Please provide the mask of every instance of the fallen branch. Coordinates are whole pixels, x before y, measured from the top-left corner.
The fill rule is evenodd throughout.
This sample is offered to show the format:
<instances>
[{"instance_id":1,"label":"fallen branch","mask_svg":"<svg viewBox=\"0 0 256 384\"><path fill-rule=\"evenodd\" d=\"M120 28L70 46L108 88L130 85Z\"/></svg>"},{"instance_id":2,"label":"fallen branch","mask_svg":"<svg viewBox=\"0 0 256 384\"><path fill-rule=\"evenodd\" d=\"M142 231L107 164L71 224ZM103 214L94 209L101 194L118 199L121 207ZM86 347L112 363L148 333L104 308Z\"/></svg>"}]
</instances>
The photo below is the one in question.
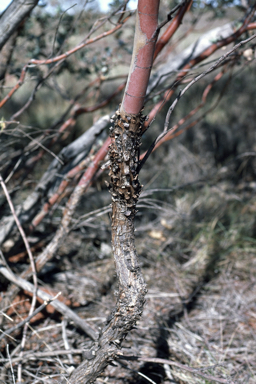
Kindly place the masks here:
<instances>
[{"instance_id":1,"label":"fallen branch","mask_svg":"<svg viewBox=\"0 0 256 384\"><path fill-rule=\"evenodd\" d=\"M0 21L0 50L20 24L30 13L37 4L38 0L28 1L12 1L6 10L1 14Z\"/></svg>"},{"instance_id":2,"label":"fallen branch","mask_svg":"<svg viewBox=\"0 0 256 384\"><path fill-rule=\"evenodd\" d=\"M43 291L38 288L37 291L37 297L47 302L47 301L51 300L51 305L61 313L67 318L75 323L75 325L84 331L91 339L95 340L99 337L93 328L82 319L73 311L64 304L50 296L50 295ZM20 277L16 276L8 269L4 265L0 264L0 272L5 278L24 290L33 293L34 291L34 285Z\"/></svg>"},{"instance_id":3,"label":"fallen branch","mask_svg":"<svg viewBox=\"0 0 256 384\"><path fill-rule=\"evenodd\" d=\"M49 199L61 181L59 175L63 175L63 177L73 168L78 165L81 161L87 157L92 146L101 133L109 126L109 116L107 114L101 118L89 129L76 140L61 150L57 158L54 159L49 166L38 183L32 194L27 197L23 204L15 208L18 218L22 225L33 219L37 210L43 199ZM0 229L0 244L2 244L11 232L15 221L12 215L5 218Z\"/></svg>"}]
</instances>

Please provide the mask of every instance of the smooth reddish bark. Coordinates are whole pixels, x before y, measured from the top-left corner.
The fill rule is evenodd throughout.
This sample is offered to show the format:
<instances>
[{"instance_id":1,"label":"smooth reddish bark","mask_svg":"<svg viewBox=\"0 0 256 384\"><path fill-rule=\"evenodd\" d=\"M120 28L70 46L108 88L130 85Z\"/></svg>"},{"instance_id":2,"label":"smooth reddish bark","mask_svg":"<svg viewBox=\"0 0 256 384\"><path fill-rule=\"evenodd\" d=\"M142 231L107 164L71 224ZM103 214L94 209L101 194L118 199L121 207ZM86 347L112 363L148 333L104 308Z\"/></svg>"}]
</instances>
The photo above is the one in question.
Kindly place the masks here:
<instances>
[{"instance_id":1,"label":"smooth reddish bark","mask_svg":"<svg viewBox=\"0 0 256 384\"><path fill-rule=\"evenodd\" d=\"M128 114L137 115L141 110L143 106L153 61L155 46L157 38L158 13L160 0L149 1L147 0L140 0L138 4L138 9L136 19L136 28L134 40L133 54L128 80L120 110L121 116Z\"/></svg>"}]
</instances>

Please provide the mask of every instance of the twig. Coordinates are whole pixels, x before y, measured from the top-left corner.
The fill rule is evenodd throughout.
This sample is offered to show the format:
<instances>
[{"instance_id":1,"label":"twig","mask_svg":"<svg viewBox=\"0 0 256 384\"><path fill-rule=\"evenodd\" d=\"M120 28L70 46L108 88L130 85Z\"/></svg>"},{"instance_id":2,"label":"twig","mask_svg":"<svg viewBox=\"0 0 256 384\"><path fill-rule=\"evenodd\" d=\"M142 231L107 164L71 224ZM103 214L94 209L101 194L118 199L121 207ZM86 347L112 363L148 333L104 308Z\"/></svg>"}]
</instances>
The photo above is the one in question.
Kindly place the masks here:
<instances>
[{"instance_id":1,"label":"twig","mask_svg":"<svg viewBox=\"0 0 256 384\"><path fill-rule=\"evenodd\" d=\"M67 321L64 319L63 318L62 325L62 337L64 342L64 346L66 350L69 350L70 349L68 340L66 330ZM73 359L72 354L68 354L68 359L69 357L70 364L74 364L74 360Z\"/></svg>"},{"instance_id":2,"label":"twig","mask_svg":"<svg viewBox=\"0 0 256 384\"><path fill-rule=\"evenodd\" d=\"M35 265L33 256L27 238L18 218L16 213L11 199L3 179L1 175L0 176L0 182L4 192L9 205L11 211L17 226L24 242L27 252L29 256L31 269L33 277L34 287L33 297L36 296L37 285L37 278Z\"/></svg>"},{"instance_id":3,"label":"twig","mask_svg":"<svg viewBox=\"0 0 256 384\"><path fill-rule=\"evenodd\" d=\"M171 115L178 102L190 87L202 78L216 69L219 65L225 61L228 56L229 56L236 50L241 46L247 43L256 37L256 33L247 39L242 41L236 45L229 51L218 59L215 63L202 73L194 78L186 87L181 90L176 98L170 107L167 113L163 131L153 142L148 150L143 157L139 164L139 171L141 170L149 156L154 150L158 146L157 144L162 141L165 136L172 133L176 130L176 126L168 130Z\"/></svg>"},{"instance_id":4,"label":"twig","mask_svg":"<svg viewBox=\"0 0 256 384\"><path fill-rule=\"evenodd\" d=\"M166 103L172 96L176 87L187 74L189 70L197 64L209 57L215 52L222 47L226 46L231 43L238 39L243 33L256 27L256 23L249 23L255 12L256 4L254 4L249 13L245 19L242 26L232 34L225 38L218 40L212 44L190 60L186 62L184 66L179 72L173 84L164 94L163 99L158 102L153 108L150 112L148 116L148 120L144 124L144 132L150 127L156 116L160 111Z\"/></svg>"},{"instance_id":5,"label":"twig","mask_svg":"<svg viewBox=\"0 0 256 384\"><path fill-rule=\"evenodd\" d=\"M162 35L157 42L154 54L154 60L170 39L174 34L182 22L182 20L185 14L189 9L192 3L192 1L190 0L186 0L179 4L172 10L168 13L167 17L162 23L158 25L156 32L157 33L159 33L160 29L167 23L171 20L173 14L178 10L179 10L175 16L167 29Z\"/></svg>"},{"instance_id":6,"label":"twig","mask_svg":"<svg viewBox=\"0 0 256 384\"><path fill-rule=\"evenodd\" d=\"M120 361L118 361L120 365L129 370L144 378L144 379L152 384L156 384L156 382L149 378L149 377L142 373L137 370L131 368L127 365Z\"/></svg>"},{"instance_id":7,"label":"twig","mask_svg":"<svg viewBox=\"0 0 256 384\"><path fill-rule=\"evenodd\" d=\"M198 118L186 126L182 129L175 133L175 131L202 108L206 102L207 97L214 84L221 79L226 72L226 67L220 72L218 73L210 84L208 84L203 93L201 101L199 105L191 111L184 117L179 120L172 128L168 130L164 136L160 139L156 138L151 145L149 149L145 153L141 155L140 160L140 164L139 166L141 170L149 155L153 152L160 146L165 142L174 138L178 136L187 130L193 127L200 121L209 113L216 108L224 94L224 88L218 98L216 102L204 113Z\"/></svg>"},{"instance_id":8,"label":"twig","mask_svg":"<svg viewBox=\"0 0 256 384\"><path fill-rule=\"evenodd\" d=\"M19 323L12 327L7 330L6 329L2 335L0 335L0 340L7 336L30 321L31 319L39 313L54 300L58 299L57 298L61 293L59 292L56 296L52 298L47 300L40 306L30 315L23 320ZM1 331L3 332L2 329ZM22 360L22 357L21 358Z\"/></svg>"},{"instance_id":9,"label":"twig","mask_svg":"<svg viewBox=\"0 0 256 384\"><path fill-rule=\"evenodd\" d=\"M130 18L130 13L122 22L110 30L99 35L94 38L88 39L89 36L97 29L105 23L105 21L100 24L96 29L92 29L89 33L86 40L81 43L75 47L65 53L53 58L45 60L40 60L32 59L24 66L22 70L21 75L17 83L7 95L3 99L0 103L0 108L5 104L20 87L24 82L26 73L28 68L37 65L50 64L58 62L65 59L74 53L88 45L89 45L113 33L122 27L125 22Z\"/></svg>"},{"instance_id":10,"label":"twig","mask_svg":"<svg viewBox=\"0 0 256 384\"><path fill-rule=\"evenodd\" d=\"M15 378L13 369L12 364L11 357L9 353L9 344L7 344L6 348L7 354L10 364L11 371L12 375L13 383L15 384Z\"/></svg>"},{"instance_id":11,"label":"twig","mask_svg":"<svg viewBox=\"0 0 256 384\"><path fill-rule=\"evenodd\" d=\"M29 256L31 269L33 277L34 287L35 291L35 295L36 295L37 283L37 278L35 265L33 256L31 251L30 246L24 231L21 225L16 213L11 199L1 174L0 175L0 183L2 187L7 200L11 211L24 243L28 254Z\"/></svg>"},{"instance_id":12,"label":"twig","mask_svg":"<svg viewBox=\"0 0 256 384\"><path fill-rule=\"evenodd\" d=\"M48 357L55 357L59 355L77 354L77 355L81 354L82 355L83 354L85 350L83 349L74 349L66 350L62 349L64 350L57 350L42 352L33 352L33 353L30 351L24 354L23 358L27 360L33 360ZM5 367L8 368L9 366L9 361L7 362L8 359L4 358L0 358L0 363L3 364L5 363ZM12 363L16 363L22 359L19 356L12 359Z\"/></svg>"},{"instance_id":13,"label":"twig","mask_svg":"<svg viewBox=\"0 0 256 384\"><path fill-rule=\"evenodd\" d=\"M202 73L194 78L183 90L179 92L179 94L172 104L168 111L165 122L164 128L164 132L158 137L157 141L159 141L162 136L166 134L168 132L168 128L170 119L170 117L176 105L180 99L186 92L190 87L202 78L213 71L222 63L226 60L226 58L243 45L249 42L255 38L256 34L255 34L250 37L249 38L244 40L237 44L230 50L225 54L218 59L215 63Z\"/></svg>"}]
</instances>

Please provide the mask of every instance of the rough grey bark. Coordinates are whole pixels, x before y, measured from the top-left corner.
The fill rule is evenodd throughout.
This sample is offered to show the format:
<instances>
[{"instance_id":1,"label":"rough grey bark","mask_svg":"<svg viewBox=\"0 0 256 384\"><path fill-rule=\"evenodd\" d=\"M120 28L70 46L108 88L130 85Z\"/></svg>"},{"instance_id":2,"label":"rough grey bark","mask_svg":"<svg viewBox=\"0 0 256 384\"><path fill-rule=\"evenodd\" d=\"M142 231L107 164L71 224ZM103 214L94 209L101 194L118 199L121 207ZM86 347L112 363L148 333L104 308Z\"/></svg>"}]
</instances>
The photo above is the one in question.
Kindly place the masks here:
<instances>
[{"instance_id":1,"label":"rough grey bark","mask_svg":"<svg viewBox=\"0 0 256 384\"><path fill-rule=\"evenodd\" d=\"M13 0L6 10L1 14L0 19L0 49L1 49L13 33L18 27L22 21L26 18L37 4L39 0Z\"/></svg>"},{"instance_id":2,"label":"rough grey bark","mask_svg":"<svg viewBox=\"0 0 256 384\"><path fill-rule=\"evenodd\" d=\"M136 204L138 200L141 188L138 178L139 152L141 141L142 126L144 121L142 114L132 116L128 115L122 118L118 110L116 113L114 126L110 128L112 141L109 149L110 167L110 175L111 181L108 185L112 198L112 244L114 257L119 284L119 293L116 307L111 318L106 326L102 331L98 341L94 343L91 349L91 356L84 361L73 373L69 380L70 384L82 384L93 382L106 367L116 356L123 340L136 323L142 313L146 292L146 288L140 268L134 242L134 219L136 212Z\"/></svg>"}]
</instances>

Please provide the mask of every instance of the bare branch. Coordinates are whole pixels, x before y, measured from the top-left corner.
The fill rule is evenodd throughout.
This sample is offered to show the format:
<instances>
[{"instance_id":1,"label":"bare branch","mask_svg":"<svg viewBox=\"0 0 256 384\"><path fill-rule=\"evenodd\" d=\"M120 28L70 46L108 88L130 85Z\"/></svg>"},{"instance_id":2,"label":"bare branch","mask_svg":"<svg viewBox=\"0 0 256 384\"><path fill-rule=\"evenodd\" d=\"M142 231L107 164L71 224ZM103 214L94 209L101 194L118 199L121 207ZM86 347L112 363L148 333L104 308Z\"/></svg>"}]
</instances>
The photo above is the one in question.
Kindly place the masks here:
<instances>
[{"instance_id":1,"label":"bare branch","mask_svg":"<svg viewBox=\"0 0 256 384\"><path fill-rule=\"evenodd\" d=\"M173 133L176 128L168 130L171 115L178 102L190 87L202 78L213 71L219 66L235 51L239 48L252 40L256 37L256 33L249 38L244 40L237 44L229 51L218 59L215 63L202 73L194 78L188 85L181 90L176 98L173 102L168 111L166 117L163 131L153 142L148 150L144 155L140 163L139 168L139 172L143 166L151 153L152 153L159 142L162 141L165 136L170 133Z\"/></svg>"},{"instance_id":2,"label":"bare branch","mask_svg":"<svg viewBox=\"0 0 256 384\"><path fill-rule=\"evenodd\" d=\"M221 64L225 61L227 57L228 57L239 48L252 40L256 37L256 33L250 37L244 40L237 44L230 50L225 54L218 59L215 63L202 73L194 78L179 94L172 104L168 111L165 122L164 128L164 132L157 139L158 142L161 138L163 134L164 136L168 131L170 117L175 107L180 99L186 92L190 87L202 78L213 71Z\"/></svg>"},{"instance_id":3,"label":"bare branch","mask_svg":"<svg viewBox=\"0 0 256 384\"><path fill-rule=\"evenodd\" d=\"M39 0L27 0L23 1L19 0L13 0L6 10L4 11L0 17L0 50L20 24L30 13L37 4Z\"/></svg>"},{"instance_id":4,"label":"bare branch","mask_svg":"<svg viewBox=\"0 0 256 384\"><path fill-rule=\"evenodd\" d=\"M51 305L61 313L67 318L72 321L89 336L94 340L96 340L98 336L94 329L89 325L82 319L77 315L63 303L58 300L51 301ZM0 265L0 273L4 276L10 281L21 288L33 294L35 288L31 283L15 275L3 265ZM52 300L54 299L48 294L40 289L37 289L37 297L45 301Z\"/></svg>"}]
</instances>

